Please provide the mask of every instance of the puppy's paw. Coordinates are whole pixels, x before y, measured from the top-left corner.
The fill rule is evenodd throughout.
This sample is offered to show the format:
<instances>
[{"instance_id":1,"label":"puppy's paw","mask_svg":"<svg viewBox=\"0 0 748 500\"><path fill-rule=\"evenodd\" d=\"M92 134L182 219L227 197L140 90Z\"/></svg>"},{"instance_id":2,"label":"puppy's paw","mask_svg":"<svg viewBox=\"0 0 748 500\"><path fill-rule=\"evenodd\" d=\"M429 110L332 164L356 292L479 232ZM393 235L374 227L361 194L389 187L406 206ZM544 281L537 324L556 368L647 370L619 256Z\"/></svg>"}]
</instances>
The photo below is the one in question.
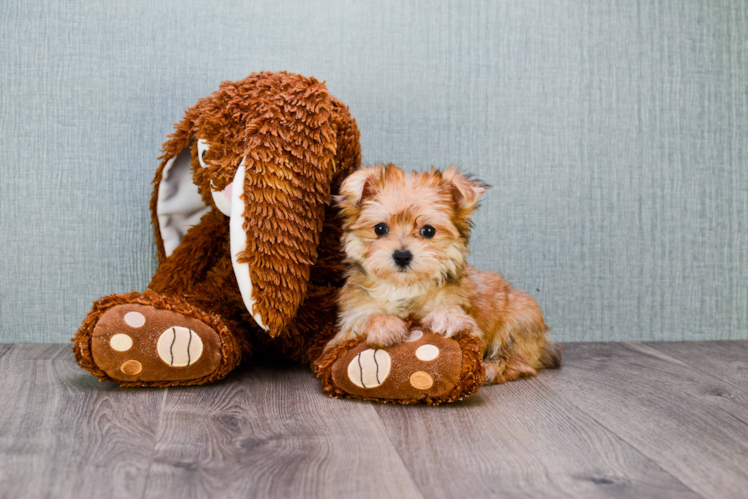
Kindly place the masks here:
<instances>
[{"instance_id":1,"label":"puppy's paw","mask_svg":"<svg viewBox=\"0 0 748 500\"><path fill-rule=\"evenodd\" d=\"M437 308L432 311L422 319L422 324L434 332L445 336L446 337L451 337L461 332L467 332L473 335L478 335L478 327L474 319L470 316L460 307L456 306L450 307L441 307Z\"/></svg>"},{"instance_id":2,"label":"puppy's paw","mask_svg":"<svg viewBox=\"0 0 748 500\"><path fill-rule=\"evenodd\" d=\"M384 348L392 346L404 341L408 338L409 332L408 326L403 320L396 316L390 315L375 314L370 317L366 324L367 339L366 342L370 347L379 348Z\"/></svg>"}]
</instances>

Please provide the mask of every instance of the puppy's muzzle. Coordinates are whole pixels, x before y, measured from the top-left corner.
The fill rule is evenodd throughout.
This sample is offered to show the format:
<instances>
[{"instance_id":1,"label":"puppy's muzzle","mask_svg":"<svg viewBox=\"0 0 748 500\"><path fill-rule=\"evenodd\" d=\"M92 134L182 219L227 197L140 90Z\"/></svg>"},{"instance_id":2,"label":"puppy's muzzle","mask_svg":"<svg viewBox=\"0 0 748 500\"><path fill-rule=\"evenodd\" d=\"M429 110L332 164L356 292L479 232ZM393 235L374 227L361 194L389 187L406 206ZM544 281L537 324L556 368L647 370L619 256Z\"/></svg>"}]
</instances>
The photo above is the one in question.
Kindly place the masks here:
<instances>
[{"instance_id":1,"label":"puppy's muzzle","mask_svg":"<svg viewBox=\"0 0 748 500\"><path fill-rule=\"evenodd\" d=\"M396 250L393 254L393 259L398 267L402 270L408 267L413 258L413 254L408 250Z\"/></svg>"}]
</instances>

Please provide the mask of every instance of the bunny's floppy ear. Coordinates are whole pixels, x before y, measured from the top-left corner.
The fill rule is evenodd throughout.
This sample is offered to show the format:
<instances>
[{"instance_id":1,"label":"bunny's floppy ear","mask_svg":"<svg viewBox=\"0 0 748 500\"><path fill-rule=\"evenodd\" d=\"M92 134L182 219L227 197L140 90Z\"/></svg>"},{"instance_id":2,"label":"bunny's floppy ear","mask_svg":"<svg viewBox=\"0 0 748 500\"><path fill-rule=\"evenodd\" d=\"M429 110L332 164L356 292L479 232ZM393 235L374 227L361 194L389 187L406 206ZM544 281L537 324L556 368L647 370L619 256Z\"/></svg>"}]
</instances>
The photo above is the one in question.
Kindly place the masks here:
<instances>
[{"instance_id":1,"label":"bunny's floppy ear","mask_svg":"<svg viewBox=\"0 0 748 500\"><path fill-rule=\"evenodd\" d=\"M323 83L313 79L287 73L262 73L221 89L227 93L227 100L242 99L235 106L244 109L247 120L235 134L244 136L244 158L234 174L231 193L230 236L233 268L246 306L258 324L273 336L281 334L305 298L311 268L316 262L325 209L331 203L330 188L335 168L336 131L332 125L332 99Z\"/></svg>"},{"instance_id":2,"label":"bunny's floppy ear","mask_svg":"<svg viewBox=\"0 0 748 500\"><path fill-rule=\"evenodd\" d=\"M193 180L191 169L191 154L190 147L193 122L191 109L187 114L176 126L175 131L163 147L161 161L153 180L154 188L151 198L150 205L159 261L160 263L178 247L188 229L199 222L201 217L210 209L204 202Z\"/></svg>"}]
</instances>

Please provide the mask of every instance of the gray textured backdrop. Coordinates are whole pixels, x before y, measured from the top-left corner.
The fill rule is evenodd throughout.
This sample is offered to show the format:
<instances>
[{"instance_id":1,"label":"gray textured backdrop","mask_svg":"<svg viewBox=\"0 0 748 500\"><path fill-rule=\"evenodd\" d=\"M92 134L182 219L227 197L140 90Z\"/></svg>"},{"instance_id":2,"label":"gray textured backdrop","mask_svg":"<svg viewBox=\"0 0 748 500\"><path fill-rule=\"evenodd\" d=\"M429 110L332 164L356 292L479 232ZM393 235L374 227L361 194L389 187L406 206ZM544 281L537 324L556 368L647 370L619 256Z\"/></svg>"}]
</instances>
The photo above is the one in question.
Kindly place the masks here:
<instances>
[{"instance_id":1,"label":"gray textured backdrop","mask_svg":"<svg viewBox=\"0 0 748 500\"><path fill-rule=\"evenodd\" d=\"M0 196L0 342L61 342L72 336L95 298L108 293L144 289L156 265L147 205L159 147L185 108L227 79L239 79L254 71L284 69L328 80L330 91L350 106L361 128L364 162L391 161L409 169L458 163L494 186L477 217L472 260L477 266L498 270L537 297L558 340L659 340L748 338L748 11L746 1L557 1L469 2L393 1L270 2L122 1L68 3L8 0L0 1L0 137L3 145Z\"/></svg>"}]
</instances>

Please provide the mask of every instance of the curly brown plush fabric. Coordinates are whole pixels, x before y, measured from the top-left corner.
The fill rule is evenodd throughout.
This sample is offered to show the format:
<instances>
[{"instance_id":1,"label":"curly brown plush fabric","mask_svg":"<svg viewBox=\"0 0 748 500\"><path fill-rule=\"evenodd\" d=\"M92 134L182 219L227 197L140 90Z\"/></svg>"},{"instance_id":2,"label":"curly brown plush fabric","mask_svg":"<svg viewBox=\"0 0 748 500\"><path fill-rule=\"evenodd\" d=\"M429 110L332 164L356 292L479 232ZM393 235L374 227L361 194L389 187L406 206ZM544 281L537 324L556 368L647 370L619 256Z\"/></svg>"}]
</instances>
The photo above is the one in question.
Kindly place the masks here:
<instances>
[{"instance_id":1,"label":"curly brown plush fabric","mask_svg":"<svg viewBox=\"0 0 748 500\"><path fill-rule=\"evenodd\" d=\"M320 236L326 224L337 216L329 210L332 188L337 188L345 177L360 165L359 131L347 107L330 95L323 84L314 79L283 73L259 73L239 82L224 82L219 90L190 108L165 145L161 164L155 175L151 207L160 261L166 260L156 212L159 185L167 162L192 143L194 176L205 205L213 206L211 188L222 190L233 180L237 168L243 159L247 174L244 188L247 246L239 261L249 263L257 308L272 335L280 335L291 320L306 296L308 283L319 252L325 254L322 268L315 271L339 271L330 267L330 260L340 263L339 240L332 234L321 243ZM203 170L197 160L197 146L194 139L199 137L212 145L204 160L211 165ZM316 277L325 281L340 279L328 273ZM203 242L199 247L210 247Z\"/></svg>"},{"instance_id":2,"label":"curly brown plush fabric","mask_svg":"<svg viewBox=\"0 0 748 500\"><path fill-rule=\"evenodd\" d=\"M181 312L186 317L198 319L220 334L224 360L216 372L199 380L170 381L165 383L116 381L123 385L190 385L215 381L251 355L279 357L309 364L333 334L336 317L336 296L343 279L342 255L340 245L340 220L330 202L345 177L360 166L359 130L347 107L329 94L323 82L286 72L270 73L256 73L241 81L221 83L220 89L188 109L165 144L154 179L154 189L150 205L154 227L159 266L146 292L106 297L94 303L93 307L74 339L74 352L81 366L103 380L115 380L99 368L91 349L91 335L103 314L120 304L149 302L154 308ZM176 248L167 251L159 219L159 195L168 167L184 151L191 153L191 177L205 206L211 209L184 234ZM214 201L213 192L222 191L234 181L240 167L245 173L242 188L243 243L247 245L232 263L230 217L221 212ZM251 311L237 283L246 277L251 284ZM237 276L237 264L248 264L248 277ZM210 148L198 159L199 140ZM138 346L137 328L128 334Z\"/></svg>"}]
</instances>

